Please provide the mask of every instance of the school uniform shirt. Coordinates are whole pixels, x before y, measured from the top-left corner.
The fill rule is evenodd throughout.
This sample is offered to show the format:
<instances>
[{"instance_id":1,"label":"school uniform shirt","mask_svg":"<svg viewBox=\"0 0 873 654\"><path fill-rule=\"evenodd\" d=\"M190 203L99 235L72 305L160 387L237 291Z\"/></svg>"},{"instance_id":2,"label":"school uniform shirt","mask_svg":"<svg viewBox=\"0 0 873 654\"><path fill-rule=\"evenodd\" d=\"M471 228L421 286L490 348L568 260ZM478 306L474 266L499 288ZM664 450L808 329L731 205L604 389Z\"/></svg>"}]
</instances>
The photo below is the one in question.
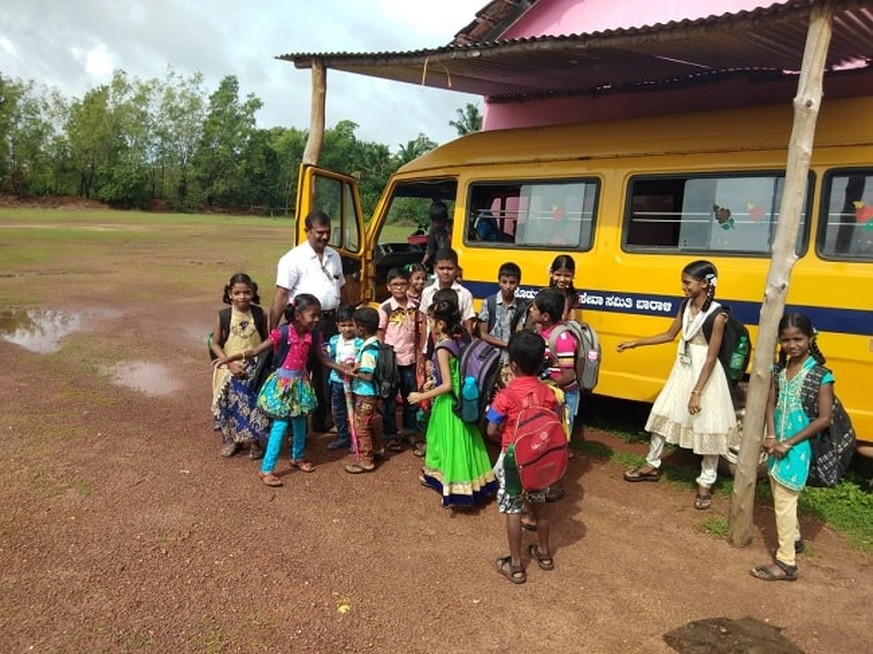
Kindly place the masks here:
<instances>
[{"instance_id":1,"label":"school uniform shirt","mask_svg":"<svg viewBox=\"0 0 873 654\"><path fill-rule=\"evenodd\" d=\"M522 310L520 300L514 297L511 303L505 304L501 293L497 293L496 296L494 325L488 333L495 338L507 342L512 334L511 329L511 324L513 319L518 312ZM478 315L478 320L487 325L490 318L487 301L484 301ZM501 362L505 363L508 359L508 351L505 349L501 349Z\"/></svg>"},{"instance_id":2,"label":"school uniform shirt","mask_svg":"<svg viewBox=\"0 0 873 654\"><path fill-rule=\"evenodd\" d=\"M363 339L356 337L349 339L344 339L341 334L336 334L329 339L328 346L328 354L335 363L342 364L351 361L355 361L363 343ZM339 372L335 370L330 371L329 381L333 383L343 383L343 379Z\"/></svg>"},{"instance_id":3,"label":"school uniform shirt","mask_svg":"<svg viewBox=\"0 0 873 654\"><path fill-rule=\"evenodd\" d=\"M575 362L576 340L569 330L563 331L557 338L555 344L556 352L551 353L549 349L549 340L552 333L561 323L557 323L539 332L546 344L546 360L550 362L548 372L551 379L556 380L563 370L570 369L575 369ZM575 379L571 384L563 386L562 389L565 393L577 389L577 382Z\"/></svg>"},{"instance_id":4,"label":"school uniform shirt","mask_svg":"<svg viewBox=\"0 0 873 654\"><path fill-rule=\"evenodd\" d=\"M378 350L370 345L378 342L377 336L373 335L363 341L356 360L359 365L357 371L366 374L372 374L375 372L378 355ZM362 396L375 397L377 394L375 380L368 381L355 377L352 380L352 392L357 396Z\"/></svg>"},{"instance_id":5,"label":"school uniform shirt","mask_svg":"<svg viewBox=\"0 0 873 654\"><path fill-rule=\"evenodd\" d=\"M289 291L289 302L300 293L310 293L320 300L322 311L333 311L340 305L341 287L346 283L342 271L342 263L339 252L326 245L321 261L309 242L305 241L282 256L278 261L276 285Z\"/></svg>"},{"instance_id":6,"label":"school uniform shirt","mask_svg":"<svg viewBox=\"0 0 873 654\"><path fill-rule=\"evenodd\" d=\"M384 331L384 342L394 348L398 366L409 366L415 364L416 319L423 320L418 314L418 310L414 302L408 299L406 305L402 305L392 296L379 307L380 322L378 327Z\"/></svg>"},{"instance_id":7,"label":"school uniform shirt","mask_svg":"<svg viewBox=\"0 0 873 654\"><path fill-rule=\"evenodd\" d=\"M560 417L560 404L555 392L535 376L517 376L511 380L507 387L498 391L486 414L486 419L493 424L503 425L501 432L501 446L504 451L515 441L516 428L519 415L524 408L523 399L532 394L534 395L531 406L539 406L553 411Z\"/></svg>"},{"instance_id":8,"label":"school uniform shirt","mask_svg":"<svg viewBox=\"0 0 873 654\"><path fill-rule=\"evenodd\" d=\"M474 318L476 314L473 309L473 298L472 293L455 281L450 288L457 293L462 324L466 320ZM423 289L420 304L420 310L426 315L433 301L433 296L439 288L438 282L437 282ZM427 343L430 331L426 329L426 336L423 340L422 350L427 351Z\"/></svg>"}]
</instances>

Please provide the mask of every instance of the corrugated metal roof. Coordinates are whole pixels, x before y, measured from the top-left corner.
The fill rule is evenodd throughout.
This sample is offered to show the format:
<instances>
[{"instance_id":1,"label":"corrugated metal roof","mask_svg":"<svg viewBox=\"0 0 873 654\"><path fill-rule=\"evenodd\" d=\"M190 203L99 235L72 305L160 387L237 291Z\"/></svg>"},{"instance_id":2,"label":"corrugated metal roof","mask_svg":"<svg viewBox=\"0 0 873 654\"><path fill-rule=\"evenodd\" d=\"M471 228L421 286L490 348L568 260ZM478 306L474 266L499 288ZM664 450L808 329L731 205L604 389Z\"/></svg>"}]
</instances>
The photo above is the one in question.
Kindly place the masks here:
<instances>
[{"instance_id":1,"label":"corrugated metal roof","mask_svg":"<svg viewBox=\"0 0 873 654\"><path fill-rule=\"evenodd\" d=\"M592 95L705 82L737 77L773 79L800 69L813 0L795 0L785 4L731 14L637 28L619 29L589 34L550 36L450 45L437 48L400 52L350 53L296 53L280 55L278 59L293 62L297 68L310 68L314 59L323 61L325 68L485 96L492 102L571 95ZM828 72L836 71L850 62L873 63L873 2L858 0L836 0L833 34L827 60Z\"/></svg>"}]
</instances>

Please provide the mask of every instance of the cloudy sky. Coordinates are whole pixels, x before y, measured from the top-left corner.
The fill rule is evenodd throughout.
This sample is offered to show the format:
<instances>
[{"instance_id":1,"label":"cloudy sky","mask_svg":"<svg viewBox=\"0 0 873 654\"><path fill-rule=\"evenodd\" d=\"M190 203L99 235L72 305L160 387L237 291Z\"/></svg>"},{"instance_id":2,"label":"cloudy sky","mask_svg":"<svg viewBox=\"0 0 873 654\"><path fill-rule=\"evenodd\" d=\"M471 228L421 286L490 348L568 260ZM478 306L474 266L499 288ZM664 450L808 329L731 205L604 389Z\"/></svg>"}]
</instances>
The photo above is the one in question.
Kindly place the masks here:
<instances>
[{"instance_id":1,"label":"cloudy sky","mask_svg":"<svg viewBox=\"0 0 873 654\"><path fill-rule=\"evenodd\" d=\"M1 0L0 5L0 74L57 87L68 96L81 96L87 89L109 80L115 68L141 79L162 77L168 66L186 76L198 70L205 75L208 92L215 90L220 79L232 73L238 77L242 96L252 92L265 103L258 115L259 126L309 127L310 72L272 58L278 54L308 52L363 52L416 49L446 45L455 33L474 19L476 11L487 4L486 0L440 0L426 3L415 0L119 0ZM393 149L423 133L441 143L457 136L448 123L468 101L483 106L479 97L332 71L328 71L327 126L347 118L359 124L358 138L386 143Z\"/></svg>"}]
</instances>

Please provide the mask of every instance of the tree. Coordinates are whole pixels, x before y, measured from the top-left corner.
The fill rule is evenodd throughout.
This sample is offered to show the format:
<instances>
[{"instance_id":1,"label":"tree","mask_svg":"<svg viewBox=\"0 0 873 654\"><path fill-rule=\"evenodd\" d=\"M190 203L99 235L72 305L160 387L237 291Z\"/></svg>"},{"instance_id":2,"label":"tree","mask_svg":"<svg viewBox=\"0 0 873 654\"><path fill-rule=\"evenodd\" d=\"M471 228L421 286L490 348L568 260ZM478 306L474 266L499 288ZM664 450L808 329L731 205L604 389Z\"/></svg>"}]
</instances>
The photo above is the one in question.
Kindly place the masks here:
<instances>
[{"instance_id":1,"label":"tree","mask_svg":"<svg viewBox=\"0 0 873 654\"><path fill-rule=\"evenodd\" d=\"M33 81L7 80L0 75L0 190L21 195L40 194L51 192L53 175L48 145L56 132L51 119L51 106L48 100L38 94Z\"/></svg>"},{"instance_id":2,"label":"tree","mask_svg":"<svg viewBox=\"0 0 873 654\"><path fill-rule=\"evenodd\" d=\"M457 130L459 136L463 136L482 130L482 117L477 106L468 102L463 109L456 109L458 120L449 121L449 125L453 127Z\"/></svg>"},{"instance_id":3,"label":"tree","mask_svg":"<svg viewBox=\"0 0 873 654\"><path fill-rule=\"evenodd\" d=\"M208 205L239 206L246 203L246 192L244 186L242 156L255 129L255 114L262 106L262 101L250 93L243 102L239 98L239 83L236 76L230 75L222 79L217 90L211 95L201 137L195 156L195 174L203 197Z\"/></svg>"},{"instance_id":4,"label":"tree","mask_svg":"<svg viewBox=\"0 0 873 654\"><path fill-rule=\"evenodd\" d=\"M437 147L437 143L433 141L421 132L416 139L408 141L405 145L399 143L399 149L395 156L398 165L401 166L421 156Z\"/></svg>"}]
</instances>

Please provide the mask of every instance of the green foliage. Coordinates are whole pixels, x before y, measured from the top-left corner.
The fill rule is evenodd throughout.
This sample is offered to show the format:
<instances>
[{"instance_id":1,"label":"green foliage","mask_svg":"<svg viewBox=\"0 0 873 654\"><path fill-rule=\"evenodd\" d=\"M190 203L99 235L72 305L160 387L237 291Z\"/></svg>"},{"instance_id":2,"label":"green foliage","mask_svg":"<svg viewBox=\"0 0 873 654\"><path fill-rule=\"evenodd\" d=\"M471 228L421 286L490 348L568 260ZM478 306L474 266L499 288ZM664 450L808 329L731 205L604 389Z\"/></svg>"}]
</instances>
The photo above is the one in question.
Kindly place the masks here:
<instances>
[{"instance_id":1,"label":"green foliage","mask_svg":"<svg viewBox=\"0 0 873 654\"><path fill-rule=\"evenodd\" d=\"M456 110L458 119L449 121L449 125L455 128L459 136L464 136L481 130L483 121L477 105L468 102L463 109L460 108Z\"/></svg>"},{"instance_id":2,"label":"green foliage","mask_svg":"<svg viewBox=\"0 0 873 654\"><path fill-rule=\"evenodd\" d=\"M0 192L28 195L73 195L99 199L118 206L144 208L153 201L179 211L192 211L204 205L212 208L263 212L270 215L291 213L295 202L299 168L308 135L305 130L277 127L259 130L255 117L263 102L251 93L243 96L236 76L226 76L210 94L205 88L200 73L185 77L169 69L162 79L138 80L117 69L110 82L90 89L81 97L66 101L58 92L0 76ZM345 119L325 131L320 166L353 176L358 180L364 216L370 216L388 180L397 168L437 146L423 133L392 154L387 145L357 139L358 124Z\"/></svg>"},{"instance_id":3,"label":"green foliage","mask_svg":"<svg viewBox=\"0 0 873 654\"><path fill-rule=\"evenodd\" d=\"M708 517L696 526L697 530L721 539L727 539L729 531L729 521L724 516L713 514Z\"/></svg>"}]
</instances>

